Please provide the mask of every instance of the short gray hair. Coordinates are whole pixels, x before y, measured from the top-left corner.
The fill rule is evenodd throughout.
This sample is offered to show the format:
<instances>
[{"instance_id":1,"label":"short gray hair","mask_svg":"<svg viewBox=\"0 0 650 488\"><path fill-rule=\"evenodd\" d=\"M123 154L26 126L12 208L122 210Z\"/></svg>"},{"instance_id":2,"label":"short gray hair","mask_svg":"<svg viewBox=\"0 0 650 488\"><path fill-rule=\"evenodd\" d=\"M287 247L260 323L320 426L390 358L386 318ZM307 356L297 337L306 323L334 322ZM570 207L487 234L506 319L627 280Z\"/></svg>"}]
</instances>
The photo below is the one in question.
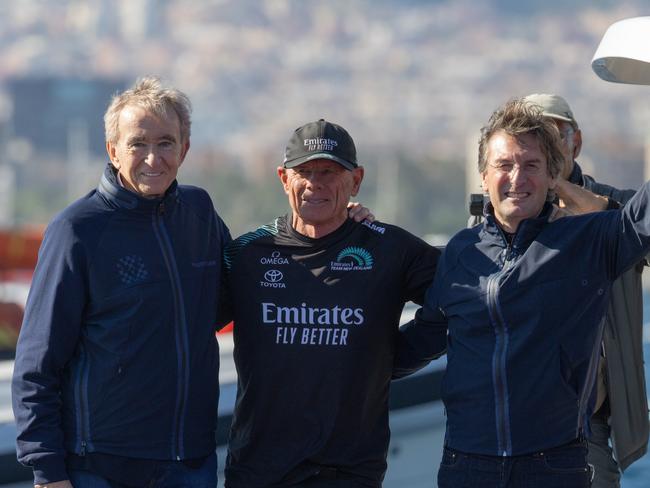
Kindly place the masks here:
<instances>
[{"instance_id":1,"label":"short gray hair","mask_svg":"<svg viewBox=\"0 0 650 488\"><path fill-rule=\"evenodd\" d=\"M104 115L105 133L106 141L115 144L119 138L118 122L121 111L128 105L138 106L159 116L163 116L167 110L171 109L177 114L179 121L181 141L183 143L189 140L191 128L191 120L190 115L192 110L191 103L187 95L175 88L164 86L158 77L144 77L138 79L132 87L120 93L114 95Z\"/></svg>"}]
</instances>

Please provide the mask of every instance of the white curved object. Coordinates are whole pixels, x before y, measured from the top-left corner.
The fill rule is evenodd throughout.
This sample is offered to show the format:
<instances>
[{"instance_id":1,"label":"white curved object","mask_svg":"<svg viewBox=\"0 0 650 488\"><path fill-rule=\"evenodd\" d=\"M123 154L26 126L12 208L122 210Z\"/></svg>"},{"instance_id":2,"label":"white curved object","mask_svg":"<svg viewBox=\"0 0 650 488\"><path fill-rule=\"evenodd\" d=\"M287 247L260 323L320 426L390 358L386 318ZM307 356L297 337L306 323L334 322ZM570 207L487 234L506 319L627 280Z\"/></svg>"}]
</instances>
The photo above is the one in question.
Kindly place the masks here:
<instances>
[{"instance_id":1,"label":"white curved object","mask_svg":"<svg viewBox=\"0 0 650 488\"><path fill-rule=\"evenodd\" d=\"M605 33L592 60L592 68L599 77L607 81L620 83L650 85L650 16L626 19L612 24Z\"/></svg>"}]
</instances>

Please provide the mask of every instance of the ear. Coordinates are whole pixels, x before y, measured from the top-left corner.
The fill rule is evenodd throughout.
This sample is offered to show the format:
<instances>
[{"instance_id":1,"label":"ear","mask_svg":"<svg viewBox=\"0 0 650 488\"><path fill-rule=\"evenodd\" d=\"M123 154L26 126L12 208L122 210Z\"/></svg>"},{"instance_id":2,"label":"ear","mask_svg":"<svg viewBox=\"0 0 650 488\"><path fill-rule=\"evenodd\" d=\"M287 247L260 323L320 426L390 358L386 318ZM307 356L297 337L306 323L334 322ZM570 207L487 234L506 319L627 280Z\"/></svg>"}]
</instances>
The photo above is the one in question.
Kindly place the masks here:
<instances>
[{"instance_id":1,"label":"ear","mask_svg":"<svg viewBox=\"0 0 650 488\"><path fill-rule=\"evenodd\" d=\"M286 194L289 194L288 176L286 168L282 166L278 166L276 171L284 190Z\"/></svg>"},{"instance_id":2,"label":"ear","mask_svg":"<svg viewBox=\"0 0 650 488\"><path fill-rule=\"evenodd\" d=\"M364 176L365 171L362 165L352 170L353 176L353 182L354 180L351 196L355 196L359 193L360 186Z\"/></svg>"},{"instance_id":3,"label":"ear","mask_svg":"<svg viewBox=\"0 0 650 488\"><path fill-rule=\"evenodd\" d=\"M179 166L183 163L186 156L189 150L190 146L190 141L188 137L188 140L183 144L180 157Z\"/></svg>"},{"instance_id":4,"label":"ear","mask_svg":"<svg viewBox=\"0 0 650 488\"><path fill-rule=\"evenodd\" d=\"M573 137L574 149L573 154L573 158L576 159L580 153L582 144L582 140L581 131L582 130L578 129L574 132Z\"/></svg>"},{"instance_id":5,"label":"ear","mask_svg":"<svg viewBox=\"0 0 650 488\"><path fill-rule=\"evenodd\" d=\"M110 160L112 164L115 168L119 170L120 166L119 161L116 155L116 149L114 145L110 142L106 140L106 150Z\"/></svg>"},{"instance_id":6,"label":"ear","mask_svg":"<svg viewBox=\"0 0 650 488\"><path fill-rule=\"evenodd\" d=\"M561 176L559 175L555 177L549 177L549 182L548 186L549 190L554 190L556 186L557 182L557 179Z\"/></svg>"},{"instance_id":7,"label":"ear","mask_svg":"<svg viewBox=\"0 0 650 488\"><path fill-rule=\"evenodd\" d=\"M481 173L481 184L482 190L486 193L488 193L488 187L487 180L486 175L487 177L487 171L483 171L485 172Z\"/></svg>"}]
</instances>

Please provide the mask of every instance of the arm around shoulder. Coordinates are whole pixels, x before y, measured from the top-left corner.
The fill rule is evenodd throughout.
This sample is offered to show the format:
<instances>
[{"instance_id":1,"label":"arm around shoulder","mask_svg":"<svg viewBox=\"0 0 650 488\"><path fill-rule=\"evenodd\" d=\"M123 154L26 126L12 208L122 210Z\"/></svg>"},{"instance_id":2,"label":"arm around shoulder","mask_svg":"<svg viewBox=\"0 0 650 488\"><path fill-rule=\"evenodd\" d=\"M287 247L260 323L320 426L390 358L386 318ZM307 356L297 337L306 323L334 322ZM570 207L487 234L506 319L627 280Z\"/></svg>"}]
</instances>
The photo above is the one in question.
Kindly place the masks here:
<instances>
[{"instance_id":1,"label":"arm around shoulder","mask_svg":"<svg viewBox=\"0 0 650 488\"><path fill-rule=\"evenodd\" d=\"M447 319L439 308L435 305L434 286L432 285L427 291L424 306L417 311L413 320L401 327L399 331L393 368L392 378L397 379L411 374L424 367L431 361L440 357L447 351Z\"/></svg>"}]
</instances>

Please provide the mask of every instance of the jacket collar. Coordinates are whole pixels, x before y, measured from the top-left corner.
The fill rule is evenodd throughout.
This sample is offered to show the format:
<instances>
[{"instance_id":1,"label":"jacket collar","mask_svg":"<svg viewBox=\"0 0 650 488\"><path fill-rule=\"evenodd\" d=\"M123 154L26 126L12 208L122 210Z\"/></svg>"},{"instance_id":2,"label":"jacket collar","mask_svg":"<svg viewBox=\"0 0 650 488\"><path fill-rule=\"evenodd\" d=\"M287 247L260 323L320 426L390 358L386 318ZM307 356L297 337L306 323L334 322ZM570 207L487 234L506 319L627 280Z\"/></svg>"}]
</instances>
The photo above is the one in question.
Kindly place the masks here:
<instances>
[{"instance_id":1,"label":"jacket collar","mask_svg":"<svg viewBox=\"0 0 650 488\"><path fill-rule=\"evenodd\" d=\"M579 165L575 160L574 162L573 169L570 175L569 176L568 181L572 183L580 186L584 186L584 180L582 171Z\"/></svg>"},{"instance_id":2,"label":"jacket collar","mask_svg":"<svg viewBox=\"0 0 650 488\"><path fill-rule=\"evenodd\" d=\"M532 242L546 225L553 211L553 206L550 202L546 202L538 216L526 219L520 222L512 242L512 248L515 250L525 250ZM484 208L484 216L485 218L481 232L481 239L487 239L498 245L507 246L507 242L503 231L498 224L494 215L494 210L492 205L489 201Z\"/></svg>"},{"instance_id":3,"label":"jacket collar","mask_svg":"<svg viewBox=\"0 0 650 488\"><path fill-rule=\"evenodd\" d=\"M101 178L97 191L104 198L108 205L114 208L134 211L148 214L163 204L166 210L174 205L178 196L178 185L175 179L163 196L149 199L141 196L122 187L119 183L117 177L117 172L111 163L108 163Z\"/></svg>"}]
</instances>

